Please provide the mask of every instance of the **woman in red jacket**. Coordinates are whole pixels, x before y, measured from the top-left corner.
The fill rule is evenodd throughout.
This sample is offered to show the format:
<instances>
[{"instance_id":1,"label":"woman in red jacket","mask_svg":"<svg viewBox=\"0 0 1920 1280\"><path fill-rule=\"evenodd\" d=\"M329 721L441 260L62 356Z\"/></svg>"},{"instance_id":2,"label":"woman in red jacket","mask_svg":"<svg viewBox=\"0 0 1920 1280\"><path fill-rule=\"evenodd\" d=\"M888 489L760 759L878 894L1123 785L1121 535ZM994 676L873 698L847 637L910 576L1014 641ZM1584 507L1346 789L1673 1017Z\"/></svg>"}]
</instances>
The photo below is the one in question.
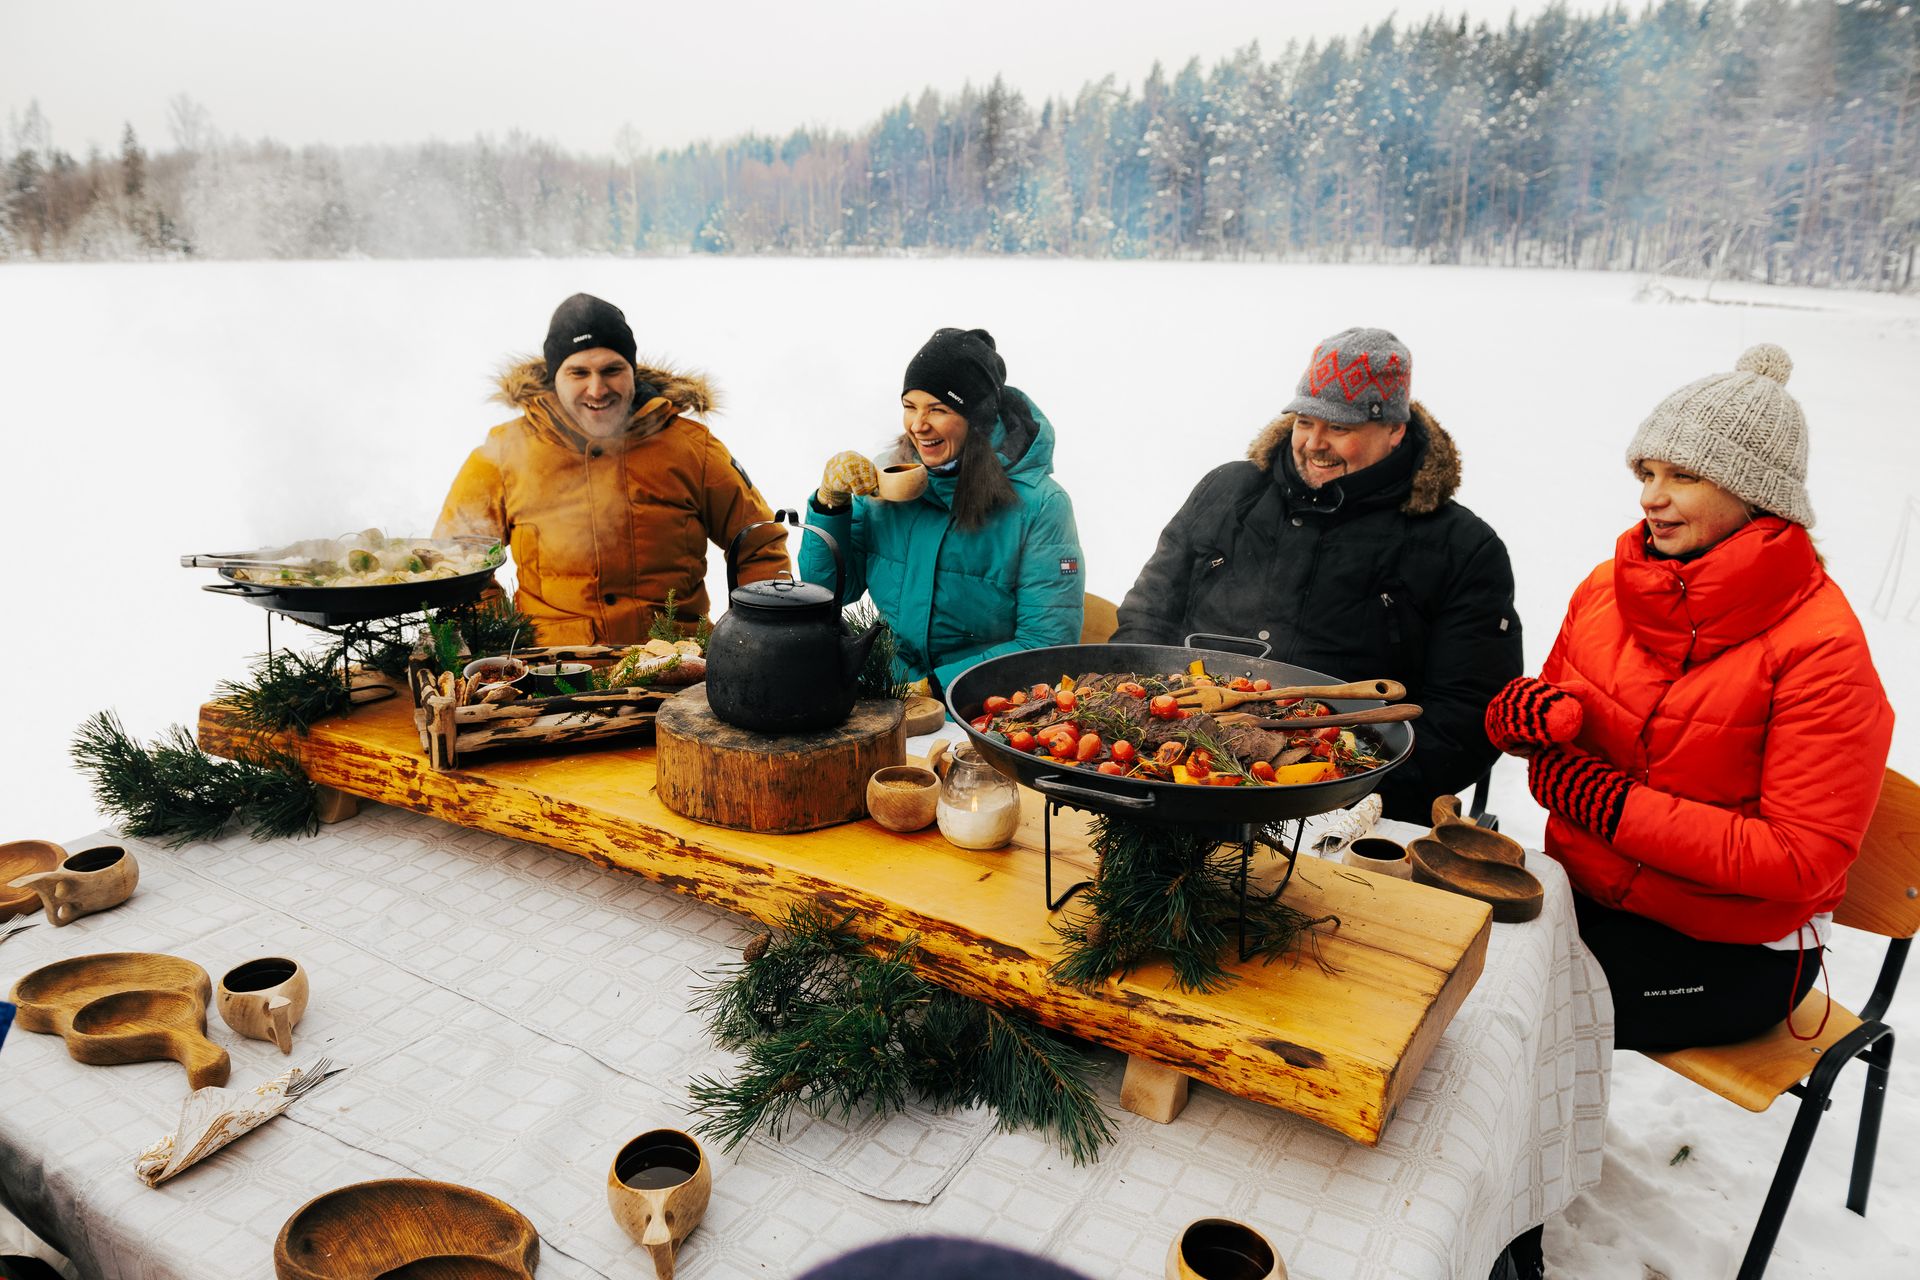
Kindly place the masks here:
<instances>
[{"instance_id":1,"label":"woman in red jacket","mask_svg":"<svg viewBox=\"0 0 1920 1280\"><path fill-rule=\"evenodd\" d=\"M1626 457L1640 483L1643 515L1575 593L1542 675L1513 681L1488 707L1488 736L1503 750L1528 757L1529 790L1550 813L1545 848L1570 875L1581 935L1606 972L1615 998L1618 1048L1656 1050L1733 1042L1751 1037L1787 1019L1814 982L1831 918L1880 792L1893 718L1856 618L1813 547L1806 490L1806 423L1785 385L1792 362L1777 345L1746 351L1734 372L1704 378L1670 395L1639 428Z\"/></svg>"}]
</instances>

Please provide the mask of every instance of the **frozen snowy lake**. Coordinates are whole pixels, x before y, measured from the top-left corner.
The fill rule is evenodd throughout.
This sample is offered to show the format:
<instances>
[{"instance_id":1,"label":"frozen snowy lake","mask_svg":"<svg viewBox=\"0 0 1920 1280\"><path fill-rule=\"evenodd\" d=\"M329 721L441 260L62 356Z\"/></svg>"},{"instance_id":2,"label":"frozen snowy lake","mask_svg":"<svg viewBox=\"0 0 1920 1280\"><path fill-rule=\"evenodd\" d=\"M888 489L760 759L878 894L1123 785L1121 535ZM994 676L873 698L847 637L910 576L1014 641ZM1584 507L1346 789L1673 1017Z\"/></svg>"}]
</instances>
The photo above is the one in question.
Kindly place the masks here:
<instances>
[{"instance_id":1,"label":"frozen snowy lake","mask_svg":"<svg viewBox=\"0 0 1920 1280\"><path fill-rule=\"evenodd\" d=\"M1453 433L1465 457L1462 499L1500 530L1514 556L1530 666L1545 656L1572 588L1638 514L1621 450L1659 398L1766 339L1786 346L1813 435L1811 492L1828 566L1863 618L1897 711L1894 765L1920 772L1920 678L1910 661L1920 623L1920 437L1909 420L1920 391L1920 298L1715 286L1711 301L1637 301L1643 278L1617 274L1408 267L1026 261L680 259L7 266L0 270L0 348L14 384L0 448L8 711L0 740L0 836L64 838L100 825L65 749L79 719L112 706L142 738L180 720L265 642L262 613L197 591L211 574L177 568L177 556L378 525L400 533L428 528L460 460L507 411L488 402L492 373L510 353L536 352L553 304L576 289L604 295L626 309L645 359L709 371L725 402L710 422L776 506L802 503L832 452L876 446L896 430L900 371L921 340L942 323L990 328L1010 370L1059 428L1058 477L1076 501L1090 590L1119 600L1165 522L1204 470L1235 456L1287 398L1316 339L1353 323L1392 327L1415 354L1414 392ZM1701 1276L1732 1271L1792 1114L1790 1102L1755 1122L1636 1057L1619 1060L1607 1182L1548 1231L1554 1270L1583 1277ZM1911 1067L1895 1074L1870 1219L1842 1209L1857 1076L1825 1123L1770 1275L1910 1276L1918 1273L1920 1097ZM1542 820L1513 764L1496 774L1504 827L1537 844ZM1834 959L1835 994L1858 1005L1878 955L1854 938ZM1893 1018L1920 1025L1914 977ZM1675 293L1698 299L1700 283L1666 282Z\"/></svg>"}]
</instances>

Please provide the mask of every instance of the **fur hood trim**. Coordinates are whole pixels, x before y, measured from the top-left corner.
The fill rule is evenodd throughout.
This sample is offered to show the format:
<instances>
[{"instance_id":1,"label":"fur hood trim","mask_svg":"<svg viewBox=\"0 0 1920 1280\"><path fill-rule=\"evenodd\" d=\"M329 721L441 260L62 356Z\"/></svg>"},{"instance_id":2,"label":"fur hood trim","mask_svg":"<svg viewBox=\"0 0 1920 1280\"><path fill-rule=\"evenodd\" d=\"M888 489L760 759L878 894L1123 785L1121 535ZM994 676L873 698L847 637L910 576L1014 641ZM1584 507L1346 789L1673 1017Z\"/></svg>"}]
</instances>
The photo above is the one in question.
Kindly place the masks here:
<instances>
[{"instance_id":1,"label":"fur hood trim","mask_svg":"<svg viewBox=\"0 0 1920 1280\"><path fill-rule=\"evenodd\" d=\"M672 403L677 412L700 415L714 411L718 403L717 393L706 375L697 371L681 372L638 362L635 367L636 380L652 386ZM543 357L515 358L500 373L494 399L523 412L541 396L551 394L545 361ZM636 419L645 405L635 404Z\"/></svg>"},{"instance_id":2,"label":"fur hood trim","mask_svg":"<svg viewBox=\"0 0 1920 1280\"><path fill-rule=\"evenodd\" d=\"M1411 492L1399 509L1405 514L1419 516L1430 514L1455 495L1461 480L1461 462L1457 446L1450 435L1420 402L1414 400L1410 407L1410 424L1423 432L1426 442L1426 454L1412 479ZM1271 471L1275 455L1291 432L1296 415L1288 412L1269 422L1250 444L1246 457L1262 471Z\"/></svg>"}]
</instances>

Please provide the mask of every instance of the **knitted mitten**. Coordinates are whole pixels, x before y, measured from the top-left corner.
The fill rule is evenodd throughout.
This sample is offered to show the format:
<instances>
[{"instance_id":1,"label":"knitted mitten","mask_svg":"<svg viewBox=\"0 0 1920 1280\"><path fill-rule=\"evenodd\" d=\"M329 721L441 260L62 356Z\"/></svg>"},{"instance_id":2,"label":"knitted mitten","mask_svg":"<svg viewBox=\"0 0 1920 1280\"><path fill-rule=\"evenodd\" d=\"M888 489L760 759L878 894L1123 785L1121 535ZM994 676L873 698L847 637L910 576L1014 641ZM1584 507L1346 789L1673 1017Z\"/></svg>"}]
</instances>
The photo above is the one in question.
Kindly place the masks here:
<instances>
[{"instance_id":1,"label":"knitted mitten","mask_svg":"<svg viewBox=\"0 0 1920 1280\"><path fill-rule=\"evenodd\" d=\"M847 506L853 494L872 494L877 490L878 478L874 465L868 458L854 451L844 451L833 456L824 467L822 482L817 492L820 505L827 508L837 508Z\"/></svg>"},{"instance_id":2,"label":"knitted mitten","mask_svg":"<svg viewBox=\"0 0 1920 1280\"><path fill-rule=\"evenodd\" d=\"M1624 812L1625 803L1634 784L1625 774L1593 756L1558 746L1545 747L1528 761L1528 783L1531 794L1543 807L1566 817L1610 841L1614 838Z\"/></svg>"},{"instance_id":3,"label":"knitted mitten","mask_svg":"<svg viewBox=\"0 0 1920 1280\"><path fill-rule=\"evenodd\" d=\"M1574 696L1536 677L1524 676L1510 681L1489 703L1485 717L1485 727L1488 738L1498 749L1509 754L1526 755L1539 748L1570 742L1577 736L1583 720L1583 708Z\"/></svg>"}]
</instances>

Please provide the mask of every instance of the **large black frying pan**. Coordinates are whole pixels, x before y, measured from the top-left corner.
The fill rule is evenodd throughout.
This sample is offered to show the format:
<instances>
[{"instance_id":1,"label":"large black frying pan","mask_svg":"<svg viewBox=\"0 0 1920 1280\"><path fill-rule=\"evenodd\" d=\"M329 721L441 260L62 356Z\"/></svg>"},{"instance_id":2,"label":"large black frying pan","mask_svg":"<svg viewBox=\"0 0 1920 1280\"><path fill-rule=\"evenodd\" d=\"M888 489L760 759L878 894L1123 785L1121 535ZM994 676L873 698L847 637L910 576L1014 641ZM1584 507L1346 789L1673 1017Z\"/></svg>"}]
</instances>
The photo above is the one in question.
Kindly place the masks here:
<instances>
[{"instance_id":1,"label":"large black frying pan","mask_svg":"<svg viewBox=\"0 0 1920 1280\"><path fill-rule=\"evenodd\" d=\"M1060 677L1094 673L1177 674L1198 658L1216 676L1244 675L1280 686L1345 683L1340 679L1294 665L1223 650L1140 644L1084 644L1036 649L989 659L964 671L947 689L947 705L953 720L965 729L972 743L996 768L1051 799L1093 812L1124 813L1171 823L1270 823L1311 816L1352 805L1375 790L1388 772L1411 755L1415 734L1407 722L1370 725L1391 756L1387 765L1352 777L1284 786L1213 787L1112 776L1013 750L1007 743L974 730L968 722L981 714L987 696L1005 696L1038 683L1056 684ZM1340 700L1329 703L1341 711L1384 705L1380 700Z\"/></svg>"},{"instance_id":2,"label":"large black frying pan","mask_svg":"<svg viewBox=\"0 0 1920 1280\"><path fill-rule=\"evenodd\" d=\"M496 568L487 568L451 577L413 582L341 587L324 587L242 581L235 578L236 570L222 567L219 571L226 583L204 585L202 590L243 599L254 605L323 627L332 627L468 603L478 597L490 583Z\"/></svg>"}]
</instances>

